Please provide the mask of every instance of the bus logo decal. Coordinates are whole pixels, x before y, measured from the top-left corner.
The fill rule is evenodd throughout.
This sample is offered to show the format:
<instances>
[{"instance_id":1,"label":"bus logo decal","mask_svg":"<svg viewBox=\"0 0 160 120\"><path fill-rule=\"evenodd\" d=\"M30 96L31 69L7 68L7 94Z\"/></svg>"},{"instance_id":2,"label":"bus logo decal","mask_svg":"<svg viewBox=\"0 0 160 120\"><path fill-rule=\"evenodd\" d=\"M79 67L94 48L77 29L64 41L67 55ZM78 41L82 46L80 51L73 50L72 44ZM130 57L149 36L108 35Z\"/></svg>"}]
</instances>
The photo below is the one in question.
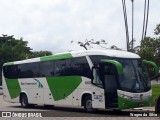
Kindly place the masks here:
<instances>
[{"instance_id":1,"label":"bus logo decal","mask_svg":"<svg viewBox=\"0 0 160 120\"><path fill-rule=\"evenodd\" d=\"M37 81L38 84L38 88L43 88L43 86L39 80L35 79L33 80Z\"/></svg>"}]
</instances>

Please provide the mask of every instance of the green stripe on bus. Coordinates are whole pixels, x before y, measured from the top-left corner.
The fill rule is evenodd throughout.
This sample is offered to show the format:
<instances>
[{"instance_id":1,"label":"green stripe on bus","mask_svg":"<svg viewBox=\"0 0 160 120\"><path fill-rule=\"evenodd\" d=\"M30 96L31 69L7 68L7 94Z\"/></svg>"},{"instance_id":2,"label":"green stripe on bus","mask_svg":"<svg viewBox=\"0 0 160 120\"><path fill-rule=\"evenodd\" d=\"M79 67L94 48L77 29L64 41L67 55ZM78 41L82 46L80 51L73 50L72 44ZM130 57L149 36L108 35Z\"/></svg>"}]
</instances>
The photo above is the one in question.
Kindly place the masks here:
<instances>
[{"instance_id":1,"label":"green stripe on bus","mask_svg":"<svg viewBox=\"0 0 160 120\"><path fill-rule=\"evenodd\" d=\"M20 85L19 84L18 79L9 79L5 78L5 79L7 86L11 99L13 99L19 96L21 91Z\"/></svg>"},{"instance_id":2,"label":"green stripe on bus","mask_svg":"<svg viewBox=\"0 0 160 120\"><path fill-rule=\"evenodd\" d=\"M67 54L54 55L41 57L40 58L41 61L45 61L56 60L61 59L72 58L72 55L69 53L65 53Z\"/></svg>"},{"instance_id":3,"label":"green stripe on bus","mask_svg":"<svg viewBox=\"0 0 160 120\"><path fill-rule=\"evenodd\" d=\"M67 76L63 77L47 77L47 82L53 97L55 101L57 101L65 98L71 94L79 85L82 81L81 77L79 76Z\"/></svg>"},{"instance_id":4,"label":"green stripe on bus","mask_svg":"<svg viewBox=\"0 0 160 120\"><path fill-rule=\"evenodd\" d=\"M151 97L146 100L140 101L127 99L119 96L118 99L118 106L120 110L132 108L136 108L145 106L149 106L151 102L152 98L153 97ZM140 104L143 104L143 106L140 106Z\"/></svg>"},{"instance_id":5,"label":"green stripe on bus","mask_svg":"<svg viewBox=\"0 0 160 120\"><path fill-rule=\"evenodd\" d=\"M14 64L14 62L6 62L8 63L4 63L3 66L15 65Z\"/></svg>"}]
</instances>

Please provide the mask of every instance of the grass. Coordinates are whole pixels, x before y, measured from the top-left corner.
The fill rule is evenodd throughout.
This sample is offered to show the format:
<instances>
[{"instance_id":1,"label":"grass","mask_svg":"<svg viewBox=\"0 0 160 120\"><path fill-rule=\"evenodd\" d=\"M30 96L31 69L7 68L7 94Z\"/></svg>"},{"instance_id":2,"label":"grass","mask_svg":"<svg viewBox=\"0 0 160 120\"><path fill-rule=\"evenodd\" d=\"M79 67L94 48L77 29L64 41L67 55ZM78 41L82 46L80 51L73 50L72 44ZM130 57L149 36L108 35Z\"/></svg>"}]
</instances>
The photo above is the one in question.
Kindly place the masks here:
<instances>
[{"instance_id":1,"label":"grass","mask_svg":"<svg viewBox=\"0 0 160 120\"><path fill-rule=\"evenodd\" d=\"M160 96L160 85L152 85L152 95L153 99L152 100L151 105L154 106L156 101L157 97Z\"/></svg>"}]
</instances>

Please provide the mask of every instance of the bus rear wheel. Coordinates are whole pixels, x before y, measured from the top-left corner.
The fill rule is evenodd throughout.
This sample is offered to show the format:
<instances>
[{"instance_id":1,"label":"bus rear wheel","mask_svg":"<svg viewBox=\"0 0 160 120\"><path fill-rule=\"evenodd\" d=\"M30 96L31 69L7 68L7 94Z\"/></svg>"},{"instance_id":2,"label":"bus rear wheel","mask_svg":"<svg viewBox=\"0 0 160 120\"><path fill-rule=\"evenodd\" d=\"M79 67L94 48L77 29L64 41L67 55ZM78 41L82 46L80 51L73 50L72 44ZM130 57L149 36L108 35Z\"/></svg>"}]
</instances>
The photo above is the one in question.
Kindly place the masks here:
<instances>
[{"instance_id":1,"label":"bus rear wheel","mask_svg":"<svg viewBox=\"0 0 160 120\"><path fill-rule=\"evenodd\" d=\"M91 96L86 96L84 100L84 110L87 112L92 112L93 111L92 104Z\"/></svg>"},{"instance_id":2,"label":"bus rear wheel","mask_svg":"<svg viewBox=\"0 0 160 120\"><path fill-rule=\"evenodd\" d=\"M28 102L28 98L27 98L26 94L22 94L20 102L21 102L21 107L26 108L30 107L29 106Z\"/></svg>"},{"instance_id":3,"label":"bus rear wheel","mask_svg":"<svg viewBox=\"0 0 160 120\"><path fill-rule=\"evenodd\" d=\"M156 102L155 111L155 113L160 113L160 96L159 96Z\"/></svg>"}]
</instances>

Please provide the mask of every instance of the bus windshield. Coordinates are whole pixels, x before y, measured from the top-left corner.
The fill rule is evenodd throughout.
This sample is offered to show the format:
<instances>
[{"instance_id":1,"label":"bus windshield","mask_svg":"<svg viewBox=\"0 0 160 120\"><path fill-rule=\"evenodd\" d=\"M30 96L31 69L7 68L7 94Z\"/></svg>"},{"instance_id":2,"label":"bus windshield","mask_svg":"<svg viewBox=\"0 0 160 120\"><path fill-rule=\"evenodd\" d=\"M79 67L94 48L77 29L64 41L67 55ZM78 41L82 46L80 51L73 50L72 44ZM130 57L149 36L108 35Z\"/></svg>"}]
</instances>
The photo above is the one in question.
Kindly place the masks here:
<instances>
[{"instance_id":1,"label":"bus windshield","mask_svg":"<svg viewBox=\"0 0 160 120\"><path fill-rule=\"evenodd\" d=\"M130 92L143 92L147 91L151 89L151 84L143 65L141 59L128 59L118 58L113 59L121 63L123 68L123 75L119 76L119 81L120 89Z\"/></svg>"}]
</instances>

